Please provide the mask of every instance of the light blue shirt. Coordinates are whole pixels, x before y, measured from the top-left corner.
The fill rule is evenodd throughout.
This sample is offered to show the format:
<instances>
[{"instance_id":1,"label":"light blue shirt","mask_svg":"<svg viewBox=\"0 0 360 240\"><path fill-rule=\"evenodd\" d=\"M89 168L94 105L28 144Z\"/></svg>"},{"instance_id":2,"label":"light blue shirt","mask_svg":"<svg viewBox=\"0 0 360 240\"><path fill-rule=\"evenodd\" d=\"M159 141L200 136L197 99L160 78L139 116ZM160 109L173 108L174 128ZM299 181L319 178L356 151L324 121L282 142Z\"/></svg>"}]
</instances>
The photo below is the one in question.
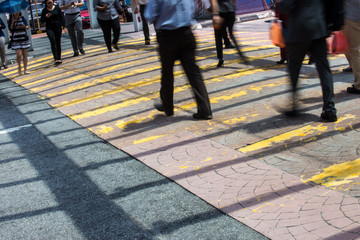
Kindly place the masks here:
<instances>
[{"instance_id":1,"label":"light blue shirt","mask_svg":"<svg viewBox=\"0 0 360 240\"><path fill-rule=\"evenodd\" d=\"M146 7L145 12L145 17L149 23L153 23L156 30L172 30L193 25L196 24L194 13L195 8L194 5L194 0L149 0Z\"/></svg>"}]
</instances>

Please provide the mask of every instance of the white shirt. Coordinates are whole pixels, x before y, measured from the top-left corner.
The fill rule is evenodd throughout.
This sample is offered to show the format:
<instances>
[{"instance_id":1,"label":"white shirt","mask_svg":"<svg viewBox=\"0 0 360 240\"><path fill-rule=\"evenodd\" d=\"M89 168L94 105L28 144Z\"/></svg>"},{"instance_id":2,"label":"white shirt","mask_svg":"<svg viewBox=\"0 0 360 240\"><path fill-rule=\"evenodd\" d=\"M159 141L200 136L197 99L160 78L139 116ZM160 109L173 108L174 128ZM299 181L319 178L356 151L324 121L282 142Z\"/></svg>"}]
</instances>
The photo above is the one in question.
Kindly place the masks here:
<instances>
[{"instance_id":1,"label":"white shirt","mask_svg":"<svg viewBox=\"0 0 360 240\"><path fill-rule=\"evenodd\" d=\"M138 0L138 4L141 5L146 5L147 4L147 0Z\"/></svg>"},{"instance_id":2,"label":"white shirt","mask_svg":"<svg viewBox=\"0 0 360 240\"><path fill-rule=\"evenodd\" d=\"M60 0L59 3L60 8L62 6L67 6L67 4L72 2L77 3L83 3L83 0ZM80 8L78 7L71 7L69 8L68 8L64 10L64 14L69 14L78 13L80 12Z\"/></svg>"}]
</instances>

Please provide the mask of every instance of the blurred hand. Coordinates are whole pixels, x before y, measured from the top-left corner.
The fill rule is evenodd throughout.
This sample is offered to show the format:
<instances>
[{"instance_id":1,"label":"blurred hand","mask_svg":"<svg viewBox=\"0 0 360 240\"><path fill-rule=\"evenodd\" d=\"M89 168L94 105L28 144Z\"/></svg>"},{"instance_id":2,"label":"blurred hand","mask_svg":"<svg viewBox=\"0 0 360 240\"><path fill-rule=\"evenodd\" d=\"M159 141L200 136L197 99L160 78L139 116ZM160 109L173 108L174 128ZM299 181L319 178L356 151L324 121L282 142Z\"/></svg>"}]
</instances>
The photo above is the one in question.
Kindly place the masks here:
<instances>
[{"instance_id":1,"label":"blurred hand","mask_svg":"<svg viewBox=\"0 0 360 240\"><path fill-rule=\"evenodd\" d=\"M48 18L52 16L52 14L51 13L47 13L46 16Z\"/></svg>"},{"instance_id":2,"label":"blurred hand","mask_svg":"<svg viewBox=\"0 0 360 240\"><path fill-rule=\"evenodd\" d=\"M213 25L215 30L220 30L222 25L222 21L223 21L219 15L214 15L212 21L213 19Z\"/></svg>"},{"instance_id":3,"label":"blurred hand","mask_svg":"<svg viewBox=\"0 0 360 240\"><path fill-rule=\"evenodd\" d=\"M139 11L138 7L135 7L135 9L134 13L137 14L139 13Z\"/></svg>"}]
</instances>

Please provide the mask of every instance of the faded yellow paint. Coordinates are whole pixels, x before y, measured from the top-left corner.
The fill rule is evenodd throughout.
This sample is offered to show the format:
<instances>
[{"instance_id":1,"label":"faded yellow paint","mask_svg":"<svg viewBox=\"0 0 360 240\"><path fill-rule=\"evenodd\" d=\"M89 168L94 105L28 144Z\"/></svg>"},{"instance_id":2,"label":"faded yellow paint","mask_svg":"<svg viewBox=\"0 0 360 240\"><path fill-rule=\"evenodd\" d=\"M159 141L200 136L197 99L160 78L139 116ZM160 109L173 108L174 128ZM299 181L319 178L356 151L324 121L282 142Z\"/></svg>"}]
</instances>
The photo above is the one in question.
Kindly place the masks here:
<instances>
[{"instance_id":1,"label":"faded yellow paint","mask_svg":"<svg viewBox=\"0 0 360 240\"><path fill-rule=\"evenodd\" d=\"M100 129L97 130L97 132L102 133L107 133L114 130L113 127L107 126L100 126Z\"/></svg>"},{"instance_id":2,"label":"faded yellow paint","mask_svg":"<svg viewBox=\"0 0 360 240\"><path fill-rule=\"evenodd\" d=\"M168 134L162 134L164 135L152 136L138 140L134 141L135 146L137 144L138 144L151 141L165 136Z\"/></svg>"},{"instance_id":3,"label":"faded yellow paint","mask_svg":"<svg viewBox=\"0 0 360 240\"><path fill-rule=\"evenodd\" d=\"M212 157L207 157L206 159L201 162L207 162L212 160Z\"/></svg>"},{"instance_id":4,"label":"faded yellow paint","mask_svg":"<svg viewBox=\"0 0 360 240\"><path fill-rule=\"evenodd\" d=\"M238 149L240 150L238 151L245 153L265 148L272 146L273 144L283 142L289 140L294 137L311 135L316 133L319 134L327 130L327 127L322 124L318 124L320 125L314 126L309 125L303 127L274 137L258 142L246 147Z\"/></svg>"},{"instance_id":5,"label":"faded yellow paint","mask_svg":"<svg viewBox=\"0 0 360 240\"><path fill-rule=\"evenodd\" d=\"M322 173L321 173L305 180L306 183L311 181L323 185L332 189L343 188L343 185L352 183L355 179L360 177L360 158L353 161L346 162L338 164L335 164L324 169Z\"/></svg>"},{"instance_id":6,"label":"faded yellow paint","mask_svg":"<svg viewBox=\"0 0 360 240\"><path fill-rule=\"evenodd\" d=\"M245 121L247 118L245 117L241 117L239 118L235 118L223 121L223 123L228 124L234 124Z\"/></svg>"}]
</instances>

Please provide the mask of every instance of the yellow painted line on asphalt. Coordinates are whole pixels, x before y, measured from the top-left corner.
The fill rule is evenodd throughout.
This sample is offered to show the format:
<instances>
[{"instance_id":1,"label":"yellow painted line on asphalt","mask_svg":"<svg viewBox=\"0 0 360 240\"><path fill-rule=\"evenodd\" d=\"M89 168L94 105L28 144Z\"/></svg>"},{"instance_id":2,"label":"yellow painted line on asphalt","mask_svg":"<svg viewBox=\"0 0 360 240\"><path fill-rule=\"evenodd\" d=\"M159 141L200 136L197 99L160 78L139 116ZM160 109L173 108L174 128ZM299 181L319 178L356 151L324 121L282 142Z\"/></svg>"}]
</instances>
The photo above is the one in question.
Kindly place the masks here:
<instances>
[{"instance_id":1,"label":"yellow painted line on asphalt","mask_svg":"<svg viewBox=\"0 0 360 240\"><path fill-rule=\"evenodd\" d=\"M162 135L152 136L138 140L135 140L134 143L135 145L138 144L151 141L157 139L168 135L169 134L164 134Z\"/></svg>"},{"instance_id":2,"label":"yellow painted line on asphalt","mask_svg":"<svg viewBox=\"0 0 360 240\"><path fill-rule=\"evenodd\" d=\"M307 183L311 181L317 183L335 190L343 189L343 186L349 185L354 183L353 180L360 177L360 158L355 160L337 164L332 165L322 170L322 172L303 181Z\"/></svg>"},{"instance_id":3,"label":"yellow painted line on asphalt","mask_svg":"<svg viewBox=\"0 0 360 240\"><path fill-rule=\"evenodd\" d=\"M323 124L320 124L316 125L309 125L281 134L277 136L272 137L268 139L263 140L242 148L238 149L239 151L243 153L247 153L274 146L275 144L282 143L289 141L294 138L303 137L308 137L312 135L315 135L315 139L314 137L313 140L317 140L316 135L320 135L328 130L328 126ZM350 114L348 114L343 117L338 119L338 121L334 124L337 124L346 120L355 118L355 116Z\"/></svg>"},{"instance_id":4,"label":"yellow painted line on asphalt","mask_svg":"<svg viewBox=\"0 0 360 240\"><path fill-rule=\"evenodd\" d=\"M151 100L159 97L158 91L151 96L150 97L148 93L147 96L142 96L126 100L120 103L104 106L98 108L93 110L86 111L82 113L71 115L69 116L74 120L80 120L86 118L97 116L108 112L117 110L126 107L130 106ZM266 71L262 68L256 69L251 70L245 69L237 70L238 73L233 74L225 75L214 76L206 81L206 85L215 82L220 82L222 78L222 80L230 79L234 76L239 77L247 75L251 75L256 73ZM247 93L244 91L238 91L228 96L222 96L211 98L209 100L213 103L217 102L221 100L230 100L244 95ZM186 85L174 87L174 93L180 92L191 87L187 84ZM190 104L182 105L181 109L187 110L191 109L195 107L195 103L188 103ZM174 76L179 77L185 74L181 71L174 72ZM281 66L273 65L265 69L269 70L278 68ZM160 81L160 76L157 76L158 80L156 81ZM128 89L127 87L123 90ZM205 67L204 65L200 67ZM215 63L210 65L217 64Z\"/></svg>"}]
</instances>

